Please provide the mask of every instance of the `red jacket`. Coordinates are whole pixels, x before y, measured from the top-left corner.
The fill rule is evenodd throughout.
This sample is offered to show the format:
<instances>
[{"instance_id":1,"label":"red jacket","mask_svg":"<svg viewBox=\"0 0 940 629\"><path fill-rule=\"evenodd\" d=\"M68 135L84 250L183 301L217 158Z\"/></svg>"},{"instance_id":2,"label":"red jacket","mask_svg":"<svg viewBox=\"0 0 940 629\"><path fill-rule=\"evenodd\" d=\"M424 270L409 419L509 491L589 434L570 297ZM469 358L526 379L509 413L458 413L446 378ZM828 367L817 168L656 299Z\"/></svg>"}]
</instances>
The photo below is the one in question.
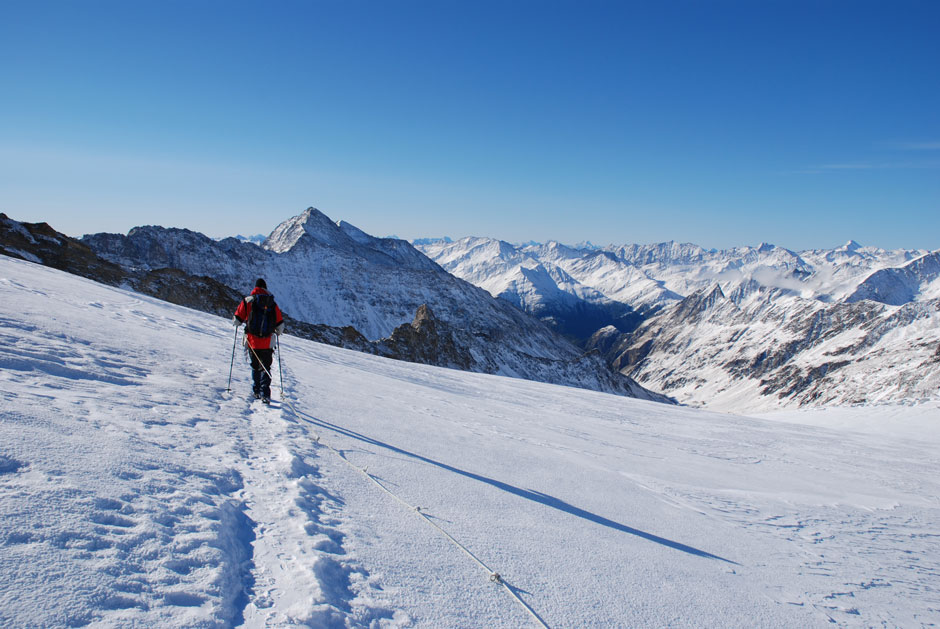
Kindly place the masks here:
<instances>
[{"instance_id":1,"label":"red jacket","mask_svg":"<svg viewBox=\"0 0 940 629\"><path fill-rule=\"evenodd\" d=\"M269 295L268 291L255 286L250 296L242 300L237 309L234 315L238 326L249 320L252 306L253 296L258 295ZM246 332L245 337L245 341L248 346L253 349L271 349L271 337L258 337ZM283 324L283 315L275 302L275 327L279 326Z\"/></svg>"}]
</instances>

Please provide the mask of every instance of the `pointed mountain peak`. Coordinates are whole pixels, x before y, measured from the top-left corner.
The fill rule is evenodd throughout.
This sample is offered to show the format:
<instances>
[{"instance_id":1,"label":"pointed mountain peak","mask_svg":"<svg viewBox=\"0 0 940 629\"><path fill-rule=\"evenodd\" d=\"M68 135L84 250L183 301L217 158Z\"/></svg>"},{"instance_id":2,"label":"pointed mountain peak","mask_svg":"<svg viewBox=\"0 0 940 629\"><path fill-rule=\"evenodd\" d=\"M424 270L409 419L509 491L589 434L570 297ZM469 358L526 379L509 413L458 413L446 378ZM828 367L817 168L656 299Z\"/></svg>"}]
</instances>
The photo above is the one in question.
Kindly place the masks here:
<instances>
[{"instance_id":1,"label":"pointed mountain peak","mask_svg":"<svg viewBox=\"0 0 940 629\"><path fill-rule=\"evenodd\" d=\"M597 245L596 245L589 240L583 240L571 246L571 248L578 250L595 251L601 250L603 248Z\"/></svg>"},{"instance_id":2,"label":"pointed mountain peak","mask_svg":"<svg viewBox=\"0 0 940 629\"><path fill-rule=\"evenodd\" d=\"M725 294L720 285L721 284L716 283L711 290L708 295L708 299L716 299L725 298Z\"/></svg>"},{"instance_id":3,"label":"pointed mountain peak","mask_svg":"<svg viewBox=\"0 0 940 629\"><path fill-rule=\"evenodd\" d=\"M336 223L317 208L309 207L299 215L289 220L294 220L303 225L308 232L317 232L324 229L329 231L338 227Z\"/></svg>"},{"instance_id":4,"label":"pointed mountain peak","mask_svg":"<svg viewBox=\"0 0 940 629\"><path fill-rule=\"evenodd\" d=\"M332 220L315 207L309 207L301 213L283 222L280 227L290 224L300 226L311 226L322 225L326 223L333 224Z\"/></svg>"},{"instance_id":5,"label":"pointed mountain peak","mask_svg":"<svg viewBox=\"0 0 940 629\"><path fill-rule=\"evenodd\" d=\"M718 282L711 287L705 287L683 299L677 306L674 312L679 319L689 319L698 316L717 305L728 301Z\"/></svg>"},{"instance_id":6,"label":"pointed mountain peak","mask_svg":"<svg viewBox=\"0 0 940 629\"><path fill-rule=\"evenodd\" d=\"M853 239L851 239L843 245L840 249L849 252L855 252L863 246Z\"/></svg>"},{"instance_id":7,"label":"pointed mountain peak","mask_svg":"<svg viewBox=\"0 0 940 629\"><path fill-rule=\"evenodd\" d=\"M542 246L544 250L552 255L568 257L576 255L577 252L568 246L555 240L550 240Z\"/></svg>"},{"instance_id":8,"label":"pointed mountain peak","mask_svg":"<svg viewBox=\"0 0 940 629\"><path fill-rule=\"evenodd\" d=\"M518 253L517 249L514 245L502 240L497 241L498 251L498 255L505 258L512 257Z\"/></svg>"},{"instance_id":9,"label":"pointed mountain peak","mask_svg":"<svg viewBox=\"0 0 940 629\"><path fill-rule=\"evenodd\" d=\"M328 245L337 246L350 238L328 217L317 209L310 207L300 214L281 223L264 242L262 246L266 249L279 253L285 252L291 249L306 236Z\"/></svg>"}]
</instances>

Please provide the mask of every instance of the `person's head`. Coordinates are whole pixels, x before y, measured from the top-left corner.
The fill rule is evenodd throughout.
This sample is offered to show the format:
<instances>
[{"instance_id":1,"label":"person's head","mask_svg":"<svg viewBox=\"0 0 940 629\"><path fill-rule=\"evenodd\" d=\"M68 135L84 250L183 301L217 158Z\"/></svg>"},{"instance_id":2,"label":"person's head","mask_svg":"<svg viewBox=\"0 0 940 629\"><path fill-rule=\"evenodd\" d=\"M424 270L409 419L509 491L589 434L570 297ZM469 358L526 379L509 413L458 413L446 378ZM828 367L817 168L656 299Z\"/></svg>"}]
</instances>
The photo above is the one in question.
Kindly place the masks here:
<instances>
[{"instance_id":1,"label":"person's head","mask_svg":"<svg viewBox=\"0 0 940 629\"><path fill-rule=\"evenodd\" d=\"M260 278L258 278L255 283L255 288L267 289L266 283L264 279Z\"/></svg>"}]
</instances>

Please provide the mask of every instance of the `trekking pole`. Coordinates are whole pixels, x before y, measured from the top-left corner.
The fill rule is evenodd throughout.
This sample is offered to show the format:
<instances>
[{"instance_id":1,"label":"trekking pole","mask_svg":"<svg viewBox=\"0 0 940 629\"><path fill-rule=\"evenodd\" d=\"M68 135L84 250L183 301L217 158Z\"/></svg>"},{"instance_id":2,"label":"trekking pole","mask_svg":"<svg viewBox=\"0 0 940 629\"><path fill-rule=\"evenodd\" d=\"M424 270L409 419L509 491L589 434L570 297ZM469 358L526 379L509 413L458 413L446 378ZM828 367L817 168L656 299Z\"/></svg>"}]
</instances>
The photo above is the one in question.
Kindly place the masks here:
<instances>
[{"instance_id":1,"label":"trekking pole","mask_svg":"<svg viewBox=\"0 0 940 629\"><path fill-rule=\"evenodd\" d=\"M281 357L279 339L279 335L276 335L275 341L278 359L278 365L280 386L281 398L283 401L284 397L284 392L283 373L281 361Z\"/></svg>"},{"instance_id":2,"label":"trekking pole","mask_svg":"<svg viewBox=\"0 0 940 629\"><path fill-rule=\"evenodd\" d=\"M231 383L234 361L235 349L237 345L238 327L237 325L235 328L235 336L233 341L232 358L231 357L230 372L228 381L228 385L226 389L227 393L231 391Z\"/></svg>"}]
</instances>

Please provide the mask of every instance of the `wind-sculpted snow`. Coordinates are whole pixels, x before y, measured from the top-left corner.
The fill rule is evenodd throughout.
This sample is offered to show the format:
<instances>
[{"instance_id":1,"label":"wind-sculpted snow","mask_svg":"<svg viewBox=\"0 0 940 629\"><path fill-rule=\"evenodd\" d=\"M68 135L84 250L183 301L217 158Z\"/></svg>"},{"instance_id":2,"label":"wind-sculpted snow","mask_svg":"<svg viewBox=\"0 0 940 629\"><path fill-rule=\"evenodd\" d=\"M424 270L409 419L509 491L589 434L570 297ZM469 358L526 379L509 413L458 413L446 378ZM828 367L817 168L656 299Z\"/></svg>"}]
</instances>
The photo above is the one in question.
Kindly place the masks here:
<instances>
[{"instance_id":1,"label":"wind-sculpted snow","mask_svg":"<svg viewBox=\"0 0 940 629\"><path fill-rule=\"evenodd\" d=\"M940 623L938 527L940 523L939 405L850 409L816 427L812 412L772 420L736 417L533 382L395 361L287 337L275 369L275 401L270 409L245 398L251 382L243 355L236 356L232 393L225 392L233 340L229 321L31 263L0 257L0 627L382 627L515 629L532 625L531 617L462 550L428 523L425 516L492 569L551 627L930 627ZM710 308L731 307L717 292Z\"/></svg>"}]
</instances>

